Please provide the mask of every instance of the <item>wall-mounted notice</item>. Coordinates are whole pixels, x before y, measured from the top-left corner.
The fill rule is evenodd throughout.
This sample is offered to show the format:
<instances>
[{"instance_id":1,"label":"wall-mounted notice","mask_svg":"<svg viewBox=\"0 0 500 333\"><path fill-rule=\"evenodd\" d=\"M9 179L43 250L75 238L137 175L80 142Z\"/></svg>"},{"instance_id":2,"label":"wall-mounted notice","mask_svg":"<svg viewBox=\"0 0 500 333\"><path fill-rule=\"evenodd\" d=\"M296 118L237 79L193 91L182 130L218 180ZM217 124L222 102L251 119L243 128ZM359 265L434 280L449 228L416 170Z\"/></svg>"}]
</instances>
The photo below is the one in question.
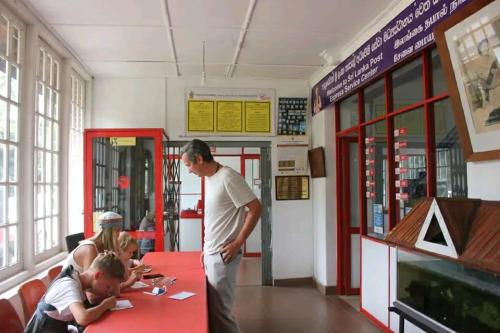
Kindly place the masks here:
<instances>
[{"instance_id":1,"label":"wall-mounted notice","mask_svg":"<svg viewBox=\"0 0 500 333\"><path fill-rule=\"evenodd\" d=\"M276 200L305 200L309 199L309 176L275 176L276 186Z\"/></svg>"},{"instance_id":2,"label":"wall-mounted notice","mask_svg":"<svg viewBox=\"0 0 500 333\"><path fill-rule=\"evenodd\" d=\"M242 132L243 126L243 108L242 106L243 102L237 101L217 101L217 125L216 132Z\"/></svg>"},{"instance_id":3,"label":"wall-mounted notice","mask_svg":"<svg viewBox=\"0 0 500 333\"><path fill-rule=\"evenodd\" d=\"M274 107L275 93L274 89L243 89L197 87L199 88L187 88L185 92L186 100L186 130L187 134L200 135L200 131L209 136L211 135L252 136L272 136L275 134L274 129Z\"/></svg>"},{"instance_id":4,"label":"wall-mounted notice","mask_svg":"<svg viewBox=\"0 0 500 333\"><path fill-rule=\"evenodd\" d=\"M270 133L270 116L271 118L270 109L270 102L245 102L245 132L259 132Z\"/></svg>"},{"instance_id":5,"label":"wall-mounted notice","mask_svg":"<svg viewBox=\"0 0 500 333\"><path fill-rule=\"evenodd\" d=\"M210 132L214 131L214 102L212 101L192 100L188 102L188 131L205 132Z\"/></svg>"},{"instance_id":6,"label":"wall-mounted notice","mask_svg":"<svg viewBox=\"0 0 500 333\"><path fill-rule=\"evenodd\" d=\"M296 98L280 97L278 104L279 109L278 112L278 126L277 135L305 135L306 131L306 122L307 116L306 112L307 98Z\"/></svg>"}]
</instances>

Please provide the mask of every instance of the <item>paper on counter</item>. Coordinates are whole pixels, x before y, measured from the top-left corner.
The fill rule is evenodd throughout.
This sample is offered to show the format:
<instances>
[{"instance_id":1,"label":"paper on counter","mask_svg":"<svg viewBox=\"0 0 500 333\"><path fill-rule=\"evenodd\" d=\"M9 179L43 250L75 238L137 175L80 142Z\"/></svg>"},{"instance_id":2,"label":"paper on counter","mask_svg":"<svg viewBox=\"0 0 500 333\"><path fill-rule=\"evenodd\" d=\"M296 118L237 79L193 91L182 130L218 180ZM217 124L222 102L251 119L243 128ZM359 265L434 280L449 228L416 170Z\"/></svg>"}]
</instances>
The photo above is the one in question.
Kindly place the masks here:
<instances>
[{"instance_id":1,"label":"paper on counter","mask_svg":"<svg viewBox=\"0 0 500 333\"><path fill-rule=\"evenodd\" d=\"M145 288L143 287L148 287L149 285L141 281L136 281L131 287L131 288L136 289Z\"/></svg>"},{"instance_id":2,"label":"paper on counter","mask_svg":"<svg viewBox=\"0 0 500 333\"><path fill-rule=\"evenodd\" d=\"M171 296L169 296L169 298L179 300L183 300L192 296L196 295L196 293L184 291L183 291L181 292L180 292Z\"/></svg>"},{"instance_id":3,"label":"paper on counter","mask_svg":"<svg viewBox=\"0 0 500 333\"><path fill-rule=\"evenodd\" d=\"M120 310L124 309L133 308L133 307L132 303L128 300L124 299L125 300L118 300L115 307L110 310L113 311Z\"/></svg>"}]
</instances>

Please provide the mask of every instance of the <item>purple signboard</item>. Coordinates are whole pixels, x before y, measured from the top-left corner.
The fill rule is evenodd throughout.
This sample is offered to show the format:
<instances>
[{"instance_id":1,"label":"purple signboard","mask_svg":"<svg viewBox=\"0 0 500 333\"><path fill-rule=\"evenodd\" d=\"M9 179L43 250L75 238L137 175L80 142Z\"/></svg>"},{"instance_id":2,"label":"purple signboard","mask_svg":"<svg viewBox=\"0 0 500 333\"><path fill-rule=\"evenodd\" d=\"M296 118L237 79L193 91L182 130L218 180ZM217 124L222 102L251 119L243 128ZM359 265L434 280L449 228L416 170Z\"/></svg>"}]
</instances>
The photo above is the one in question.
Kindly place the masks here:
<instances>
[{"instance_id":1,"label":"purple signboard","mask_svg":"<svg viewBox=\"0 0 500 333\"><path fill-rule=\"evenodd\" d=\"M345 96L359 87L373 79L387 70L397 63L409 57L434 41L433 27L439 22L446 18L472 0L415 0L388 24L373 36L318 83L312 88L312 99L313 115Z\"/></svg>"}]
</instances>

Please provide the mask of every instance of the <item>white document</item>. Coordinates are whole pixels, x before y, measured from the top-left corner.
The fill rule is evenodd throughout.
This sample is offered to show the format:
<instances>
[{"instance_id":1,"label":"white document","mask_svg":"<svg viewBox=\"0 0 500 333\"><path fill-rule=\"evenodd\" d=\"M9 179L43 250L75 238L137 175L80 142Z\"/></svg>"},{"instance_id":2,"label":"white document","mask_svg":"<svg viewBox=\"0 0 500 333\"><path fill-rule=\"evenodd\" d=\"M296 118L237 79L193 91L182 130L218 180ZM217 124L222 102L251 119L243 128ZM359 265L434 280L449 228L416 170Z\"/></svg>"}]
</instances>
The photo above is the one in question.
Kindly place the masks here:
<instances>
[{"instance_id":1,"label":"white document","mask_svg":"<svg viewBox=\"0 0 500 333\"><path fill-rule=\"evenodd\" d=\"M131 287L131 288L136 289L145 288L143 287L148 287L149 285L141 281L136 281Z\"/></svg>"},{"instance_id":2,"label":"white document","mask_svg":"<svg viewBox=\"0 0 500 333\"><path fill-rule=\"evenodd\" d=\"M196 293L189 292L185 291L181 292L180 292L171 296L169 296L169 298L179 300L183 300L192 296L196 295Z\"/></svg>"},{"instance_id":3,"label":"white document","mask_svg":"<svg viewBox=\"0 0 500 333\"><path fill-rule=\"evenodd\" d=\"M110 310L113 311L125 309L131 308L133 307L132 303L128 300L124 299L125 300L118 300L115 307Z\"/></svg>"}]
</instances>

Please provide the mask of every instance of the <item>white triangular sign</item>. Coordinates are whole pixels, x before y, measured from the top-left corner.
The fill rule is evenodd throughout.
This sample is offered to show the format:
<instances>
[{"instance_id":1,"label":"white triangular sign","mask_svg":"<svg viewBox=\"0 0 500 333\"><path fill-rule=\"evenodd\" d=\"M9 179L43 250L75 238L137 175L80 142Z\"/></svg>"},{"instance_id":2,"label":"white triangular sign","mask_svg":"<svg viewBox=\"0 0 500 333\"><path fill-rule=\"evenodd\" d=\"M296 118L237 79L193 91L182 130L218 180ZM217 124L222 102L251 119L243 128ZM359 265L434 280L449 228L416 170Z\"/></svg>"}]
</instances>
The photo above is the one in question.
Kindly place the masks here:
<instances>
[{"instance_id":1,"label":"white triangular sign","mask_svg":"<svg viewBox=\"0 0 500 333\"><path fill-rule=\"evenodd\" d=\"M458 255L448 230L442 214L436 201L436 199L434 199L429 209L424 223L421 228L415 247L420 249L450 257L457 259ZM439 227L446 244L441 244L436 242L432 242L425 239L427 233L432 221L435 216L435 221L437 220Z\"/></svg>"}]
</instances>

